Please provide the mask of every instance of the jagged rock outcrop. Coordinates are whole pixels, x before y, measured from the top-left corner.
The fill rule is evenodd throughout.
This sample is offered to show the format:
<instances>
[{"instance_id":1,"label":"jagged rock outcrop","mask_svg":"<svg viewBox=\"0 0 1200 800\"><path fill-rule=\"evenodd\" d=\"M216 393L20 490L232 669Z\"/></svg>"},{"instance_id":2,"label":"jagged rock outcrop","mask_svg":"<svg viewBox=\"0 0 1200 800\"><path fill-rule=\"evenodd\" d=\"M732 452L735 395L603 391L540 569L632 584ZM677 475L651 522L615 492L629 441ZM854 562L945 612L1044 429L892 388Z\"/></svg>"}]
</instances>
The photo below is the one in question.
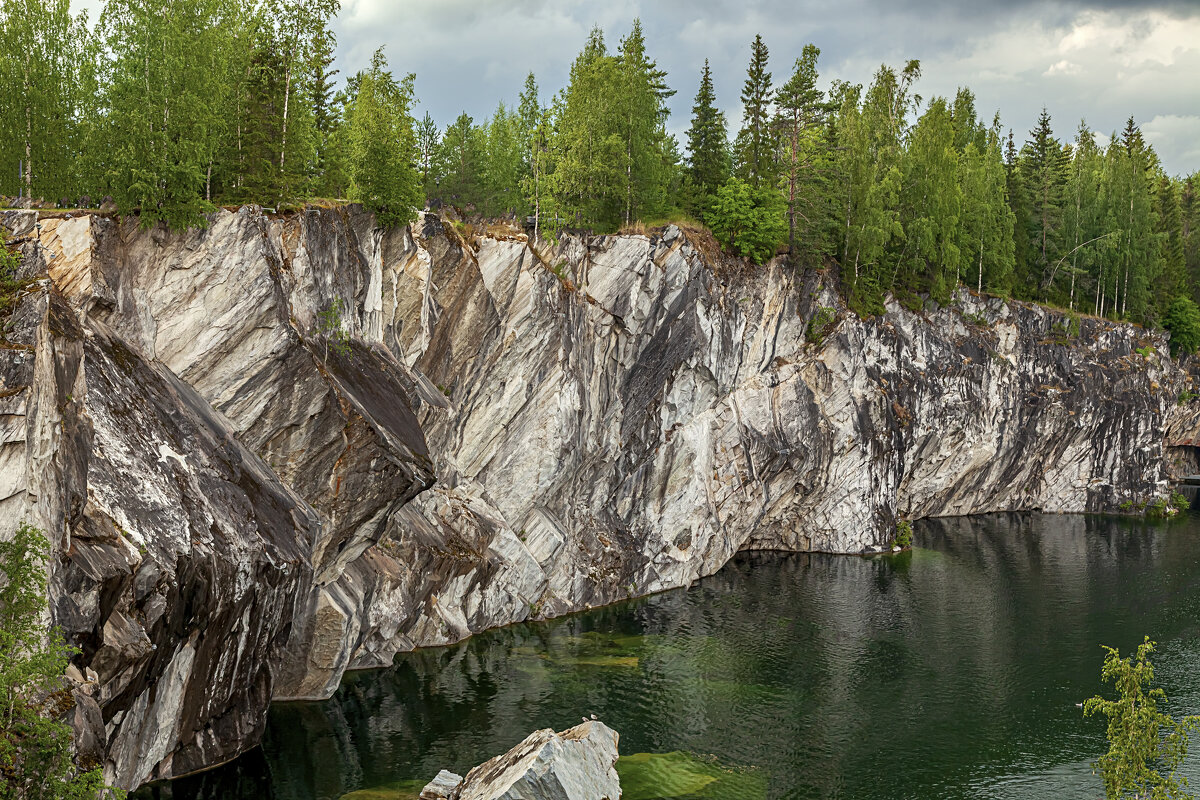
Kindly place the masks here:
<instances>
[{"instance_id":1,"label":"jagged rock outcrop","mask_svg":"<svg viewBox=\"0 0 1200 800\"><path fill-rule=\"evenodd\" d=\"M31 516L62 544L54 579L54 617L84 649L79 668L96 668L108 771L125 786L199 769L254 744L267 698L327 697L346 669L388 664L397 651L452 642L481 630L689 584L747 548L866 552L889 543L897 519L1006 510L1103 511L1165 493L1164 438L1200 430L1200 404L1178 401L1190 378L1167 358L1163 337L1140 329L960 292L955 307L913 312L893 303L881 318L858 320L819 277L797 277L781 265L749 272L714 263L704 242L672 226L653 236L569 237L535 252L521 234L468 235L429 213L408 229L381 230L361 208L317 209L277 217L248 207L211 214L207 229L176 233L98 215L36 219L36 212L10 213L0 221L27 241L26 270L49 278L18 307L3 353L3 523ZM221 659L200 648L212 638L229 644ZM180 565L204 552L206 570Z\"/></svg>"},{"instance_id":2,"label":"jagged rock outcrop","mask_svg":"<svg viewBox=\"0 0 1200 800\"><path fill-rule=\"evenodd\" d=\"M618 734L599 721L589 721L557 734L550 729L536 731L507 753L496 757L474 768L463 778L443 770L421 793L422 800L620 800L621 788L615 766L618 756Z\"/></svg>"}]
</instances>

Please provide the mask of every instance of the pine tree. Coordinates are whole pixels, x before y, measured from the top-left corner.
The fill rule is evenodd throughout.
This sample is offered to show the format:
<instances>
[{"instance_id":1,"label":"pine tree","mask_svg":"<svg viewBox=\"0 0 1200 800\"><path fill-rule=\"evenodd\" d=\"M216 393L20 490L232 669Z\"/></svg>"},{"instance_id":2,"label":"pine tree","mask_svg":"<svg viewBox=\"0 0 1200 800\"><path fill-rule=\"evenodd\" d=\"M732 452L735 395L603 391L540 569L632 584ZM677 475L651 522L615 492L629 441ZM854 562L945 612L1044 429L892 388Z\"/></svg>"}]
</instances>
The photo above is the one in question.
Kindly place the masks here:
<instances>
[{"instance_id":1,"label":"pine tree","mask_svg":"<svg viewBox=\"0 0 1200 800\"><path fill-rule=\"evenodd\" d=\"M389 226L406 224L416 217L415 210L423 205L418 173L414 167L416 159L416 143L412 115L414 75L410 75L398 83L387 69L387 63L381 48L374 52L369 70L363 73L352 106L348 109L349 143L350 152L348 160L352 177L351 198L375 212L380 223Z\"/></svg>"},{"instance_id":2,"label":"pine tree","mask_svg":"<svg viewBox=\"0 0 1200 800\"><path fill-rule=\"evenodd\" d=\"M1186 274L1188 278L1193 299L1200 303L1200 171L1183 180L1180 195L1181 225L1181 238L1184 256Z\"/></svg>"},{"instance_id":3,"label":"pine tree","mask_svg":"<svg viewBox=\"0 0 1200 800\"><path fill-rule=\"evenodd\" d=\"M1155 231L1160 243L1161 263L1161 278L1154 282L1154 298L1157 309L1165 311L1175 297L1189 293L1183 242L1183 219L1180 198L1180 184L1160 171L1154 182L1154 200L1156 220Z\"/></svg>"},{"instance_id":4,"label":"pine tree","mask_svg":"<svg viewBox=\"0 0 1200 800\"><path fill-rule=\"evenodd\" d=\"M828 249L827 234L831 209L826 183L829 170L830 150L825 134L827 108L823 92L816 88L817 66L820 50L814 45L808 43L795 63L793 74L776 95L777 114L774 127L779 136L783 160L783 176L787 208L789 254L794 264L803 255L808 261L819 259Z\"/></svg>"},{"instance_id":5,"label":"pine tree","mask_svg":"<svg viewBox=\"0 0 1200 800\"><path fill-rule=\"evenodd\" d=\"M486 134L475 124L470 116L463 112L445 131L438 149L440 183L439 188L439 198L464 210L475 209L483 211L485 190L484 183L484 171L486 155Z\"/></svg>"},{"instance_id":6,"label":"pine tree","mask_svg":"<svg viewBox=\"0 0 1200 800\"><path fill-rule=\"evenodd\" d=\"M1015 220L1013 236L1014 246L1014 267L1013 290L1016 296L1026 299L1032 298L1036 294L1037 276L1030 271L1032 246L1029 234L1030 200L1023 175L1019 167L1019 153L1016 147L1013 133L1010 129L1005 143L1004 160L1006 179L1006 195Z\"/></svg>"},{"instance_id":7,"label":"pine tree","mask_svg":"<svg viewBox=\"0 0 1200 800\"><path fill-rule=\"evenodd\" d=\"M635 19L631 33L623 39L616 65L617 70L615 102L617 106L616 121L624 152L623 164L624 220L626 225L639 216L651 216L663 210L670 165L666 164L663 157L667 147L665 125L667 114L666 100L676 93L665 85L665 75L648 56L640 20Z\"/></svg>"},{"instance_id":8,"label":"pine tree","mask_svg":"<svg viewBox=\"0 0 1200 800\"><path fill-rule=\"evenodd\" d=\"M718 190L728 178L730 166L728 136L724 114L717 107L710 66L706 58L699 89L695 98L691 127L688 132L687 211L700 218L709 207Z\"/></svg>"},{"instance_id":9,"label":"pine tree","mask_svg":"<svg viewBox=\"0 0 1200 800\"><path fill-rule=\"evenodd\" d=\"M336 155L333 151L333 141L336 127L339 122L335 100L334 77L339 71L331 68L336 40L333 33L326 26L319 29L313 39L310 70L311 78L310 96L314 124L318 137L316 155L314 190L319 193L332 195L331 188L338 185Z\"/></svg>"},{"instance_id":10,"label":"pine tree","mask_svg":"<svg viewBox=\"0 0 1200 800\"><path fill-rule=\"evenodd\" d=\"M737 175L756 189L766 185L773 186L776 174L775 165L775 148L770 131L772 92L772 76L767 70L768 50L761 36L757 35L751 47L751 59L741 97L743 105L743 123L735 144Z\"/></svg>"},{"instance_id":11,"label":"pine tree","mask_svg":"<svg viewBox=\"0 0 1200 800\"><path fill-rule=\"evenodd\" d=\"M553 176L558 201L579 225L588 224L611 230L617 227L621 218L625 200L624 183L625 144L618 127L620 111L616 103L618 70L615 59L609 55L600 28L593 28L583 49L572 65L569 84L557 104L554 149L558 155Z\"/></svg>"}]
</instances>

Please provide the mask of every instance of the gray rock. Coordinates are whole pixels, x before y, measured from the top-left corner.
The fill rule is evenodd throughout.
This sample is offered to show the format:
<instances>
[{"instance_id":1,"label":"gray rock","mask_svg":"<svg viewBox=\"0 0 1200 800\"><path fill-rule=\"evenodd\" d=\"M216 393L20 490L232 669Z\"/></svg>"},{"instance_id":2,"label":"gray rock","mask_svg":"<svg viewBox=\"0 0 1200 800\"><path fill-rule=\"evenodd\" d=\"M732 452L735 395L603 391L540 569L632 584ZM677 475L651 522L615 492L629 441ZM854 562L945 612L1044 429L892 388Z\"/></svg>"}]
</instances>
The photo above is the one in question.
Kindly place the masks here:
<instances>
[{"instance_id":1,"label":"gray rock","mask_svg":"<svg viewBox=\"0 0 1200 800\"><path fill-rule=\"evenodd\" d=\"M1191 378L1167 357L1142 357L1137 348L1166 349L1164 335L1083 317L1077 336L1061 312L959 292L952 306L916 314L892 302L883 316L863 321L847 311L829 286L776 264L752 272L721 269L677 227L652 236L570 237L536 252L520 237L482 237L469 246L429 214L408 228L378 229L371 215L354 206L267 218L256 206L210 214L207 227L182 233L94 215L40 221L32 212L0 212L0 222L29 237L22 275L42 276L9 319L0 373L0 536L26 518L48 530L60 550L51 578L52 616L82 652L77 665L102 713L106 771L124 787L210 767L256 744L270 698L327 698L347 669L389 664L397 652L454 642L479 631L690 584L717 571L739 550L883 552L899 519L1013 510L1104 511L1166 493L1165 438L1176 461L1200 436L1200 404L1176 402ZM349 352L329 348L319 319L337 300ZM837 312L819 344L809 340L809 322L822 306ZM94 713L83 709L75 719L94 734Z\"/></svg>"},{"instance_id":2,"label":"gray rock","mask_svg":"<svg viewBox=\"0 0 1200 800\"><path fill-rule=\"evenodd\" d=\"M454 800L618 800L622 793L615 766L618 756L618 734L601 722L588 721L560 733L547 729L536 731L507 753L472 769L448 797Z\"/></svg>"},{"instance_id":3,"label":"gray rock","mask_svg":"<svg viewBox=\"0 0 1200 800\"><path fill-rule=\"evenodd\" d=\"M418 800L452 800L457 796L457 791L463 782L463 777L447 770L441 770L436 777L421 790Z\"/></svg>"}]
</instances>

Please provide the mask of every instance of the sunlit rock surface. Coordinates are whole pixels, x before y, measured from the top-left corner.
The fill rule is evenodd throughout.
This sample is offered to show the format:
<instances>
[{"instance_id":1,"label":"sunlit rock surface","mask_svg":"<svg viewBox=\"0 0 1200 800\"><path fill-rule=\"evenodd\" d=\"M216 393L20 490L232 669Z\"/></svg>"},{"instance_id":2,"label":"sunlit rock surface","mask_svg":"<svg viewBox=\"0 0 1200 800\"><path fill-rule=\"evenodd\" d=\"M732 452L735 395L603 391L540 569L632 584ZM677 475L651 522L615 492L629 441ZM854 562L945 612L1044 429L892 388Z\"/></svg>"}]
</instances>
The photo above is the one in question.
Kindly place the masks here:
<instances>
[{"instance_id":1,"label":"sunlit rock surface","mask_svg":"<svg viewBox=\"0 0 1200 800\"><path fill-rule=\"evenodd\" d=\"M474 768L463 778L443 770L421 793L422 800L619 800L621 789L615 766L618 756L618 734L600 722L590 720L558 734L549 729L536 731L507 753L496 757Z\"/></svg>"},{"instance_id":2,"label":"sunlit rock surface","mask_svg":"<svg viewBox=\"0 0 1200 800\"><path fill-rule=\"evenodd\" d=\"M277 216L246 208L213 212L205 229L178 233L99 216L46 218L19 211L0 218L25 243L27 274L42 276L9 321L0 390L0 516L6 532L24 517L46 528L62 551L53 568L53 615L83 652L77 667L96 670L102 729L80 739L103 749L109 774L126 787L207 767L255 744L268 698L325 698L348 669L389 664L396 651L454 642L481 630L689 584L747 548L864 553L888 545L898 519L1006 510L1101 511L1162 496L1167 490L1164 439L1177 455L1200 433L1200 403L1186 399L1190 378L1168 359L1163 337L1137 328L961 293L954 307L914 312L892 303L884 316L864 321L845 311L825 281L778 265L752 270L710 260L711 247L672 226L653 236L566 237L535 252L521 234L475 235L425 214L410 228L383 230L354 206Z\"/></svg>"}]
</instances>

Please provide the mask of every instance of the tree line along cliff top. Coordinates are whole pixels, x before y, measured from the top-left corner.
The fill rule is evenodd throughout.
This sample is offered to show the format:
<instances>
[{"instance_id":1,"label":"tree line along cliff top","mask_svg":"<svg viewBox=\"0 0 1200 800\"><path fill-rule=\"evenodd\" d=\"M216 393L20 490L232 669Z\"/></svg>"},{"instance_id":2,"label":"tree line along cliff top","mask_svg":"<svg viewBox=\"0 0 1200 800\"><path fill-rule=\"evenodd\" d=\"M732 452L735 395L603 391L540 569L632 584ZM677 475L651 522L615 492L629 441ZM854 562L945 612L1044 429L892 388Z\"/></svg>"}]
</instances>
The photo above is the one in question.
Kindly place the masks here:
<instances>
[{"instance_id":1,"label":"tree line along cliff top","mask_svg":"<svg viewBox=\"0 0 1200 800\"><path fill-rule=\"evenodd\" d=\"M0 194L65 206L95 206L108 197L117 211L178 227L199 224L214 205L249 202L283 208L318 198L347 198L371 208L384 224L405 224L421 207L442 202L485 217L533 217L539 234L567 227L609 232L624 226L688 219L706 225L729 252L756 264L782 252L796 268L833 267L849 305L862 314L880 311L884 297L947 299L958 285L1103 316L1177 329L1185 318L1200 326L1200 175L1168 176L1134 120L1106 138L1080 122L1070 135L1056 135L1049 112L1024 136L980 115L969 88L950 98L919 96L920 62L880 67L866 84L821 80L817 46L786 55L777 80L765 40L755 37L740 98L744 117L732 126L719 109L707 61L700 75L685 143L668 133L671 78L655 64L639 21L612 47L599 28L591 30L560 91L545 93L532 74L481 123L464 113L443 129L426 113L418 120L414 75L394 75L381 47L366 68L340 81L333 67L335 0L267 0L244 5L210 0L107 1L94 28L64 0L49 0L33 15L18 0L0 0L0 31L5 51L28 57L1 59Z\"/></svg>"}]
</instances>

